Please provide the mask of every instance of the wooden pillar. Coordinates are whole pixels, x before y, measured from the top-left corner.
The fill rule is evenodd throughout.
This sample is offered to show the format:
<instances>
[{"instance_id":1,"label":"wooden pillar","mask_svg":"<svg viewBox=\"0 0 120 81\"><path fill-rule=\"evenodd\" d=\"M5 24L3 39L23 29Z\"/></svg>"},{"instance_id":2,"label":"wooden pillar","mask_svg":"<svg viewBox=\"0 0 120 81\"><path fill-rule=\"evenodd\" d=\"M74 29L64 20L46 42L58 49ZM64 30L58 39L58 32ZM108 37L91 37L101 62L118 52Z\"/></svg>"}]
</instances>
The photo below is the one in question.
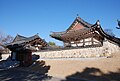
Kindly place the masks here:
<instances>
[{"instance_id":1,"label":"wooden pillar","mask_svg":"<svg viewBox=\"0 0 120 81\"><path fill-rule=\"evenodd\" d=\"M71 42L69 42L70 48L71 46Z\"/></svg>"},{"instance_id":2,"label":"wooden pillar","mask_svg":"<svg viewBox=\"0 0 120 81\"><path fill-rule=\"evenodd\" d=\"M79 42L75 41L76 47L78 47L78 43Z\"/></svg>"},{"instance_id":3,"label":"wooden pillar","mask_svg":"<svg viewBox=\"0 0 120 81\"><path fill-rule=\"evenodd\" d=\"M101 45L103 46L103 40L100 40Z\"/></svg>"},{"instance_id":4,"label":"wooden pillar","mask_svg":"<svg viewBox=\"0 0 120 81\"><path fill-rule=\"evenodd\" d=\"M85 45L85 39L83 39L83 48Z\"/></svg>"},{"instance_id":5,"label":"wooden pillar","mask_svg":"<svg viewBox=\"0 0 120 81\"><path fill-rule=\"evenodd\" d=\"M76 47L78 47L78 44L76 42Z\"/></svg>"},{"instance_id":6,"label":"wooden pillar","mask_svg":"<svg viewBox=\"0 0 120 81\"><path fill-rule=\"evenodd\" d=\"M91 40L92 45L94 45L93 37L92 35Z\"/></svg>"}]
</instances>

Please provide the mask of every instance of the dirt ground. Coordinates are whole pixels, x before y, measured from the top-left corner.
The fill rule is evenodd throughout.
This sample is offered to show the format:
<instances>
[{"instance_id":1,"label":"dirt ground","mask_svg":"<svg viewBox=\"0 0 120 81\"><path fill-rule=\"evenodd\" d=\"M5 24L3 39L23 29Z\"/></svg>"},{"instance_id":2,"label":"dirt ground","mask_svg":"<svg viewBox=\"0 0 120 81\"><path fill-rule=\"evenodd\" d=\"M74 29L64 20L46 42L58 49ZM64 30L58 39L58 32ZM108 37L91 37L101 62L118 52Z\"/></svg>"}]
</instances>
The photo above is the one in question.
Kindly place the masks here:
<instances>
[{"instance_id":1,"label":"dirt ground","mask_svg":"<svg viewBox=\"0 0 120 81\"><path fill-rule=\"evenodd\" d=\"M112 54L113 56L109 58L78 58L60 59L43 59L36 61L37 62L29 67L19 67L11 69L5 70L0 70L0 81L120 81L120 51Z\"/></svg>"},{"instance_id":2,"label":"dirt ground","mask_svg":"<svg viewBox=\"0 0 120 81\"><path fill-rule=\"evenodd\" d=\"M65 78L69 76L72 76L77 73L81 74L82 73L87 72L87 75L91 75L93 73L93 75L98 76L112 73L117 72L117 73L120 72L120 51L111 55L113 55L113 57L109 58L96 58L80 59L74 59L76 60L72 59L73 60L66 59L68 60L63 59L49 60L50 59L44 60L46 63L46 65L50 65L50 71L49 69L48 74L52 76L61 78ZM92 71L93 69L93 72L90 72ZM116 79L115 81L117 81Z\"/></svg>"}]
</instances>

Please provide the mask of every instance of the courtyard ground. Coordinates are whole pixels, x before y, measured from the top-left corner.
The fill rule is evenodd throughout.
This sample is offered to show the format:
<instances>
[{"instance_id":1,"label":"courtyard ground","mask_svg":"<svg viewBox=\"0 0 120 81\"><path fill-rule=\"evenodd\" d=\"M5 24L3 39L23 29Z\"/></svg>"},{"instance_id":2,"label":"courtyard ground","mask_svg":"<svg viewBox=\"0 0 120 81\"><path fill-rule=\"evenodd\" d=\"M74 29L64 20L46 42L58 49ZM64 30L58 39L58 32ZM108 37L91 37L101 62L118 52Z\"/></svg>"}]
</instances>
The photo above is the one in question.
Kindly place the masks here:
<instances>
[{"instance_id":1,"label":"courtyard ground","mask_svg":"<svg viewBox=\"0 0 120 81\"><path fill-rule=\"evenodd\" d=\"M38 59L36 63L29 67L18 67L10 69L0 70L0 81L120 81L120 51L112 54L113 56L109 58L79 58L61 59Z\"/></svg>"}]
</instances>

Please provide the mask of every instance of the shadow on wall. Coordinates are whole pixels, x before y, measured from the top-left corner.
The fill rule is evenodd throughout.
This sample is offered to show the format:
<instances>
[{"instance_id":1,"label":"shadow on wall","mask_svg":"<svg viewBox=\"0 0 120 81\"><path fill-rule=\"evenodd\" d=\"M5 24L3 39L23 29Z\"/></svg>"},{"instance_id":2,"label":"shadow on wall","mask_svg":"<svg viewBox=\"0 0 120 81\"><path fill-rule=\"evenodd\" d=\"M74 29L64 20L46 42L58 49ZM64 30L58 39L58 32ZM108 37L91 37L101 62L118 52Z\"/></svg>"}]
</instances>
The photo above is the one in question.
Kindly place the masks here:
<instances>
[{"instance_id":1,"label":"shadow on wall","mask_svg":"<svg viewBox=\"0 0 120 81\"><path fill-rule=\"evenodd\" d=\"M0 70L0 81L38 81L47 80L51 79L51 77L47 75L48 71L50 68L49 64L48 67L45 63L45 61L37 61L35 62L30 66L28 67L19 67L13 68L6 70Z\"/></svg>"},{"instance_id":2,"label":"shadow on wall","mask_svg":"<svg viewBox=\"0 0 120 81\"><path fill-rule=\"evenodd\" d=\"M64 81L120 81L120 70L119 68L117 72L109 72L105 74L106 73L103 73L100 69L96 68L85 68L83 72L77 72L74 74L70 75L66 77L66 80L61 80Z\"/></svg>"}]
</instances>

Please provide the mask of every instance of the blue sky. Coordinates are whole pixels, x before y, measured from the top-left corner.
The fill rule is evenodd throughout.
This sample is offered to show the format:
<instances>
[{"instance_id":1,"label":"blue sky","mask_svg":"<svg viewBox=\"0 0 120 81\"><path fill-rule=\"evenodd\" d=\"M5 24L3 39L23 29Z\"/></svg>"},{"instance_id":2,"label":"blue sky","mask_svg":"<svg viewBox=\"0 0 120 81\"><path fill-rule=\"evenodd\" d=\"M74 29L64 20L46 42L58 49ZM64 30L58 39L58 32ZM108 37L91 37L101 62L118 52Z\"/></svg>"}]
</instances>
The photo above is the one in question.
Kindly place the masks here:
<instances>
[{"instance_id":1,"label":"blue sky","mask_svg":"<svg viewBox=\"0 0 120 81\"><path fill-rule=\"evenodd\" d=\"M50 32L53 31L59 32L60 31L65 31L71 24L74 20L76 18L77 14L86 21L92 24L93 24L99 19L103 29L112 29L114 33L117 37L120 37L120 30L118 30L115 28L117 25L117 19L120 19L120 0L0 0L0 31L13 36L15 37L17 33L18 34L29 37L38 33L39 33L39 36L47 41L53 41L57 43L59 45L63 44L62 43L58 41L53 39L54 38L49 37Z\"/></svg>"}]
</instances>

